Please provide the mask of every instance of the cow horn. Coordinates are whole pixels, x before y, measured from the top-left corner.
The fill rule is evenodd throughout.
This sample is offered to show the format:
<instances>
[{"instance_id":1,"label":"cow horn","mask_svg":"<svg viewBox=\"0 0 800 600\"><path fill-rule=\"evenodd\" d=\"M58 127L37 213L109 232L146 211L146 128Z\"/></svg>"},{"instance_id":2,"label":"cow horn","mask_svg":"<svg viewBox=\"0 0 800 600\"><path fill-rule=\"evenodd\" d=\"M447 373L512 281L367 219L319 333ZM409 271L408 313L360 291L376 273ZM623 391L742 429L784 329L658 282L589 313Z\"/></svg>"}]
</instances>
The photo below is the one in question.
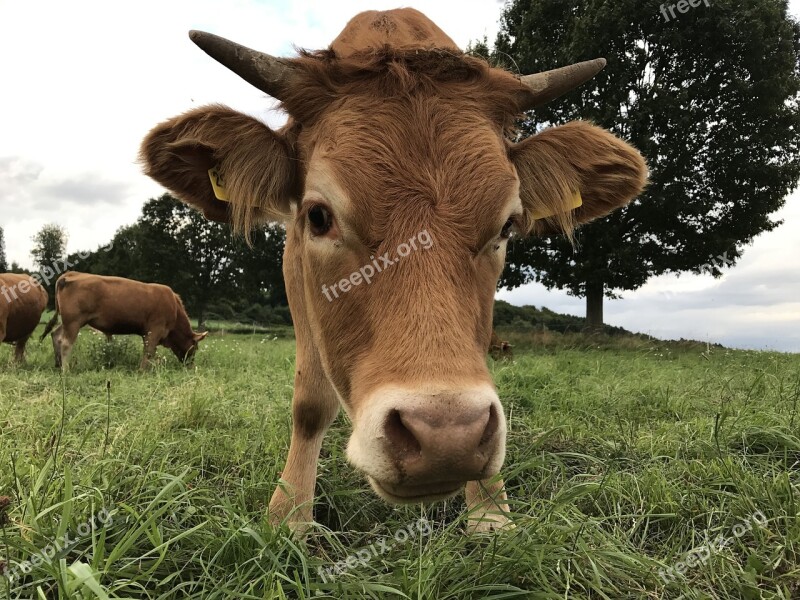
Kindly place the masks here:
<instances>
[{"instance_id":1,"label":"cow horn","mask_svg":"<svg viewBox=\"0 0 800 600\"><path fill-rule=\"evenodd\" d=\"M520 105L522 110L528 110L547 103L581 85L592 78L606 66L606 61L603 57L595 60L582 62L558 69L520 77L520 81L525 87Z\"/></svg>"},{"instance_id":2,"label":"cow horn","mask_svg":"<svg viewBox=\"0 0 800 600\"><path fill-rule=\"evenodd\" d=\"M256 51L216 35L201 31L193 30L188 33L191 40L207 54L226 67L260 90L277 99L281 100L287 89L292 78L292 68L289 60L276 58L268 54Z\"/></svg>"}]
</instances>

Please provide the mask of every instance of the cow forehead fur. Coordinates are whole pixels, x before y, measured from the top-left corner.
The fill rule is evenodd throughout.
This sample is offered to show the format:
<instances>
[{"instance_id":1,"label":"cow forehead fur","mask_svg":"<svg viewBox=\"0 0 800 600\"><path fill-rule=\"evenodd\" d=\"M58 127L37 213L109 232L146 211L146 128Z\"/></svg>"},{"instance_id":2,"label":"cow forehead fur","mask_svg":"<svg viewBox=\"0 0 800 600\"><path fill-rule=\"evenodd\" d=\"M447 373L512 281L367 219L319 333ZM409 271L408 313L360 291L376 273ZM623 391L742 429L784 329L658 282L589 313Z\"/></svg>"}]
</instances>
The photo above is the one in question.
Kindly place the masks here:
<instances>
[{"instance_id":1,"label":"cow forehead fur","mask_svg":"<svg viewBox=\"0 0 800 600\"><path fill-rule=\"evenodd\" d=\"M454 245L478 251L495 234L507 216L503 209L518 192L514 170L507 156L504 140L488 123L472 114L465 114L459 103L438 98L422 97L409 103L390 99L370 108L371 100L357 97L322 119L320 126L301 138L314 138L301 145L313 153L312 164L323 163L342 190L346 203L345 218L366 246L378 252L387 251L425 228L442 245L451 240ZM313 192L314 177L306 179L306 194Z\"/></svg>"},{"instance_id":2,"label":"cow forehead fur","mask_svg":"<svg viewBox=\"0 0 800 600\"><path fill-rule=\"evenodd\" d=\"M447 221L447 232L460 238L461 243L474 248L485 242L487 231L497 228L498 214L513 192L516 180L504 136L511 128L518 111L519 82L512 74L491 67L483 60L463 54L446 34L417 10L405 9L395 11L362 13L354 18L326 51L303 54L292 61L300 75L281 103L293 119L285 132L302 164L327 157L351 204L351 221L366 244L375 248L385 240L402 238L422 223L435 223L437 216ZM406 230L393 233L386 229L399 222ZM488 229L476 230L476 223Z\"/></svg>"},{"instance_id":3,"label":"cow forehead fur","mask_svg":"<svg viewBox=\"0 0 800 600\"><path fill-rule=\"evenodd\" d=\"M457 52L461 52L451 38L441 29L423 14L415 9L406 8L392 11L365 11L352 18L340 34L331 45L331 49L340 57L347 58L359 55L367 48L382 48L388 45L396 49L416 50L425 49L447 49Z\"/></svg>"}]
</instances>

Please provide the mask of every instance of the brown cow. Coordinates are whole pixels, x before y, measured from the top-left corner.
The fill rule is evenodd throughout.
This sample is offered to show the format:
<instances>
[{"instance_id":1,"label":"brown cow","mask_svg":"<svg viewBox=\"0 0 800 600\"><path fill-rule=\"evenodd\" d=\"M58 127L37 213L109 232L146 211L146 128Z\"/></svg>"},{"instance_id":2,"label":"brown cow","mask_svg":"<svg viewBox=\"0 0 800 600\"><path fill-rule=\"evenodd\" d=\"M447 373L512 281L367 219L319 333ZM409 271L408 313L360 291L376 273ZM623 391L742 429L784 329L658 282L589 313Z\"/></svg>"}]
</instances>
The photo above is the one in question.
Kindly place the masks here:
<instances>
[{"instance_id":1,"label":"brown cow","mask_svg":"<svg viewBox=\"0 0 800 600\"><path fill-rule=\"evenodd\" d=\"M200 343L208 333L194 333L180 297L165 285L144 283L124 278L103 276L73 272L67 272L59 278L56 284L56 313L42 335L42 340L53 328L61 315L62 323L52 334L56 367L67 367L69 355L81 328L88 325L105 334L109 340L114 335L142 335L144 342L144 352L141 364L142 370L148 366L159 345L169 348L182 363L190 363Z\"/></svg>"},{"instance_id":2,"label":"brown cow","mask_svg":"<svg viewBox=\"0 0 800 600\"><path fill-rule=\"evenodd\" d=\"M45 289L31 276L22 274L2 273L0 277L0 343L4 342L15 345L15 360L19 363L24 362L26 345L40 321L42 313L46 308L48 300L48 295Z\"/></svg>"},{"instance_id":3,"label":"brown cow","mask_svg":"<svg viewBox=\"0 0 800 600\"><path fill-rule=\"evenodd\" d=\"M496 361L505 360L509 360L513 358L513 346L507 341L502 341L495 331L493 331L491 336L489 349L488 350L489 355Z\"/></svg>"},{"instance_id":4,"label":"brown cow","mask_svg":"<svg viewBox=\"0 0 800 600\"><path fill-rule=\"evenodd\" d=\"M280 100L291 121L277 132L251 117L219 105L198 108L156 126L144 140L141 153L146 173L211 218L244 230L267 220L283 220L287 230L283 268L297 341L292 437L282 481L270 502L270 519L302 531L311 519L318 456L324 434L342 405L354 426L347 451L350 462L365 474L377 494L392 503L426 502L449 497L465 486L472 528L483 531L506 523L506 495L498 475L505 456L506 420L484 357L491 337L494 294L511 234L572 233L574 226L602 216L630 201L643 190L648 172L639 152L607 131L583 122L568 123L516 143L512 128L520 113L551 100L593 77L606 63L601 59L521 78L462 52L442 30L416 10L404 9L356 15L328 49L289 59L276 58L196 30L189 35L205 52L264 92Z\"/></svg>"}]
</instances>

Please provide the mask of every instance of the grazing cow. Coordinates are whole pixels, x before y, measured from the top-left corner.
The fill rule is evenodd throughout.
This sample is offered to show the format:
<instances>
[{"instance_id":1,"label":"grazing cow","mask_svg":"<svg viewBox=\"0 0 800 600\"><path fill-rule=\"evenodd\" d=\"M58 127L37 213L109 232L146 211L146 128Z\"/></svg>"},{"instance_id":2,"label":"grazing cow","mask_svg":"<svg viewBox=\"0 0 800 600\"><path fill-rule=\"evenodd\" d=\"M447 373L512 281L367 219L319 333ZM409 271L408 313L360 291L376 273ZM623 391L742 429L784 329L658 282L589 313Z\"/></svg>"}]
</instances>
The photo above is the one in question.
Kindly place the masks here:
<instances>
[{"instance_id":1,"label":"grazing cow","mask_svg":"<svg viewBox=\"0 0 800 600\"><path fill-rule=\"evenodd\" d=\"M142 369L146 368L155 354L158 345L162 345L171 350L182 363L190 363L200 343L208 333L194 333L180 297L169 287L158 284L150 284L123 278L103 276L68 271L60 277L56 284L56 313L42 334L41 340L54 328L60 315L63 323L52 332L56 367L67 367L69 355L81 328L87 325L105 334L110 341L112 335L139 335L144 339L144 352L141 364Z\"/></svg>"},{"instance_id":2,"label":"grazing cow","mask_svg":"<svg viewBox=\"0 0 800 600\"><path fill-rule=\"evenodd\" d=\"M513 126L520 113L551 100L593 77L606 63L600 59L521 78L462 52L441 29L415 9L357 14L327 50L301 53L296 59L275 58L208 33L191 31L190 38L214 59L281 103L291 120L280 131L221 105L203 106L157 125L142 142L141 157L146 173L213 220L230 223L241 232L270 219L286 222L284 273L297 342L292 438L282 480L270 503L270 519L302 531L311 520L318 456L324 434L342 406L353 423L346 455L382 498L393 503L427 502L447 498L465 487L471 529L485 530L506 524L507 497L498 475L505 456L506 422L484 355L490 343L495 288L504 263L507 239L512 235L566 233L629 202L641 192L648 176L645 162L635 149L605 130L584 122L574 122L514 143Z\"/></svg>"},{"instance_id":3,"label":"grazing cow","mask_svg":"<svg viewBox=\"0 0 800 600\"><path fill-rule=\"evenodd\" d=\"M509 360L513 358L513 346L507 341L502 341L495 331L493 331L491 336L489 350L489 354L495 361L505 360Z\"/></svg>"},{"instance_id":4,"label":"grazing cow","mask_svg":"<svg viewBox=\"0 0 800 600\"><path fill-rule=\"evenodd\" d=\"M4 342L15 345L15 360L19 363L24 361L27 342L40 322L41 316L47 305L48 295L46 291L34 278L24 274L2 273L0 277L0 343Z\"/></svg>"}]
</instances>

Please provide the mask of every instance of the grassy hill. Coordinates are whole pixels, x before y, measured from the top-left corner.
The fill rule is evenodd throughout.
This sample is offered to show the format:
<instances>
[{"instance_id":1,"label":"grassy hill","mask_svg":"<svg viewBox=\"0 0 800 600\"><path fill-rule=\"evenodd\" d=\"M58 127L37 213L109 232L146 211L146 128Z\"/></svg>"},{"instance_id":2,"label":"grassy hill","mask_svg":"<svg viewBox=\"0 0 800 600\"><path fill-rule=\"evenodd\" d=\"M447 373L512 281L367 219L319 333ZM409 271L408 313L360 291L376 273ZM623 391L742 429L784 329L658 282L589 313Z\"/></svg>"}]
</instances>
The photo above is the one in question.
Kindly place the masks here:
<instances>
[{"instance_id":1,"label":"grassy hill","mask_svg":"<svg viewBox=\"0 0 800 600\"><path fill-rule=\"evenodd\" d=\"M501 300L496 300L494 310L494 325L496 329L521 332L536 331L551 331L561 333L580 333L586 329L586 318L557 313L544 307L540 309L530 305L518 307ZM620 327L605 325L602 333L609 335L633 335L632 333Z\"/></svg>"}]
</instances>

